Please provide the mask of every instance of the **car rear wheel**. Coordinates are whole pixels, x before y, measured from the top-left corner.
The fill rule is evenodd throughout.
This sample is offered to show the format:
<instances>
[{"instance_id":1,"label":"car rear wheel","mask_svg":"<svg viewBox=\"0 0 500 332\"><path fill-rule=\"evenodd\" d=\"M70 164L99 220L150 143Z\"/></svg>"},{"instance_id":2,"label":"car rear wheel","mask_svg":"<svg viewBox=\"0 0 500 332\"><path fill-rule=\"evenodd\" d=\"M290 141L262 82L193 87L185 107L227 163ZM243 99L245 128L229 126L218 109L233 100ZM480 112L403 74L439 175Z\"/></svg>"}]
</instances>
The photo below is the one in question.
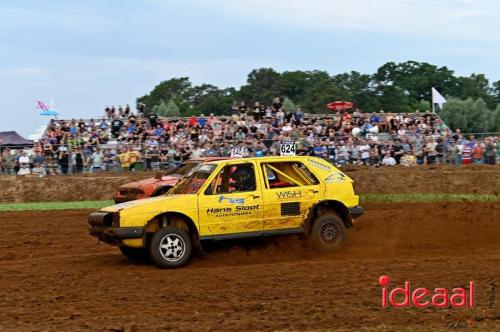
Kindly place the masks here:
<instances>
[{"instance_id":1,"label":"car rear wheel","mask_svg":"<svg viewBox=\"0 0 500 332\"><path fill-rule=\"evenodd\" d=\"M147 261L148 259L148 254L146 249L144 248L136 248L124 246L119 246L119 249L123 255L130 259L134 261Z\"/></svg>"},{"instance_id":2,"label":"car rear wheel","mask_svg":"<svg viewBox=\"0 0 500 332\"><path fill-rule=\"evenodd\" d=\"M150 243L149 250L151 260L158 266L164 268L175 268L186 264L190 260L192 249L192 243L190 238L186 231L172 226L166 226L154 234Z\"/></svg>"},{"instance_id":3,"label":"car rear wheel","mask_svg":"<svg viewBox=\"0 0 500 332\"><path fill-rule=\"evenodd\" d=\"M311 235L316 248L321 251L331 251L336 249L341 245L345 238L345 226L343 222L339 216L333 212L329 212L319 216L315 221L313 225Z\"/></svg>"}]
</instances>

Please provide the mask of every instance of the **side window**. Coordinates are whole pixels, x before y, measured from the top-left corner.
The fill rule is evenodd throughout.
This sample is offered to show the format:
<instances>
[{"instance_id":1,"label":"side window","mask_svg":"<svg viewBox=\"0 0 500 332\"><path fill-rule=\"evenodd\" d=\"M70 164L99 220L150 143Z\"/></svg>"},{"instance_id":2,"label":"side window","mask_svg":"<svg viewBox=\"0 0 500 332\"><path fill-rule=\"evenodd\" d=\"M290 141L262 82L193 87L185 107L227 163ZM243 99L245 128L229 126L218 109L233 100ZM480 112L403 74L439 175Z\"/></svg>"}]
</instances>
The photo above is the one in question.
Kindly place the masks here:
<instances>
[{"instance_id":1,"label":"side window","mask_svg":"<svg viewBox=\"0 0 500 332\"><path fill-rule=\"evenodd\" d=\"M309 169L301 163L297 162L279 162L275 163L266 163L262 164L263 171L266 177L266 189L282 188L295 187L300 186L315 185L319 183L317 179Z\"/></svg>"},{"instance_id":2,"label":"side window","mask_svg":"<svg viewBox=\"0 0 500 332\"><path fill-rule=\"evenodd\" d=\"M225 194L239 192L256 191L256 181L254 168L252 164L240 164L238 165L229 165L223 168L206 189L205 194L208 195Z\"/></svg>"}]
</instances>

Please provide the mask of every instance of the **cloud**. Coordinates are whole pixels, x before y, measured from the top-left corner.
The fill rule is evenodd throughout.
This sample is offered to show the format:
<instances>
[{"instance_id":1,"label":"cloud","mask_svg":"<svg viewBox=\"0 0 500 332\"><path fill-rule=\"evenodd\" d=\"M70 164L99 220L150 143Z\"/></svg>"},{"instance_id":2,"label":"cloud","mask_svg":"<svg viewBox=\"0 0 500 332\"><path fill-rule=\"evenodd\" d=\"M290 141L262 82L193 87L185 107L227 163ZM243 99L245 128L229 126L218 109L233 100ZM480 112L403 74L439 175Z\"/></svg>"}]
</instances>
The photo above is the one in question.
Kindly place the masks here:
<instances>
[{"instance_id":1,"label":"cloud","mask_svg":"<svg viewBox=\"0 0 500 332\"><path fill-rule=\"evenodd\" d=\"M305 1L297 0L257 0L243 1L221 0L207 0L206 4L228 15L238 17L247 21L260 22L264 21L268 24L310 29L333 30L339 29L412 35L428 34L434 37L473 38L484 40L498 40L500 37L494 32L500 30L497 13L500 9L500 2L493 0L478 0L474 1L454 0L312 0Z\"/></svg>"}]
</instances>

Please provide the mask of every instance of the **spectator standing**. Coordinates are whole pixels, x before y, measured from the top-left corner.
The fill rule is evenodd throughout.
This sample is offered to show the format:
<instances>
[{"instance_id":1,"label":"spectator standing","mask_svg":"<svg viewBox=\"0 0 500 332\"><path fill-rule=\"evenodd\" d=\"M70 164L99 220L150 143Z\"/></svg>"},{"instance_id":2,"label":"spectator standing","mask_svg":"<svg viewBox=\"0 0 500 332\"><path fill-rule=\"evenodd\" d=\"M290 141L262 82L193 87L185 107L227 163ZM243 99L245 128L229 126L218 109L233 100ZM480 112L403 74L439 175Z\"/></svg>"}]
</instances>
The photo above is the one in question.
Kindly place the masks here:
<instances>
[{"instance_id":1,"label":"spectator standing","mask_svg":"<svg viewBox=\"0 0 500 332\"><path fill-rule=\"evenodd\" d=\"M74 150L73 154L74 164L75 166L74 173L79 174L81 174L83 171L84 163L84 159L85 159L82 152L80 148L78 148Z\"/></svg>"},{"instance_id":2,"label":"spectator standing","mask_svg":"<svg viewBox=\"0 0 500 332\"><path fill-rule=\"evenodd\" d=\"M58 156L59 164L61 171L62 174L64 175L68 174L70 159L69 153L66 147L65 146L61 146L59 149Z\"/></svg>"},{"instance_id":3,"label":"spectator standing","mask_svg":"<svg viewBox=\"0 0 500 332\"><path fill-rule=\"evenodd\" d=\"M488 164L492 165L496 164L496 148L494 142L492 138L486 140L485 151L484 155L485 157L485 163Z\"/></svg>"},{"instance_id":4,"label":"spectator standing","mask_svg":"<svg viewBox=\"0 0 500 332\"><path fill-rule=\"evenodd\" d=\"M139 151L136 150L138 149L129 148L129 156L130 170L134 171L138 169L141 166L137 165L141 162L141 155Z\"/></svg>"},{"instance_id":5,"label":"spectator standing","mask_svg":"<svg viewBox=\"0 0 500 332\"><path fill-rule=\"evenodd\" d=\"M464 144L463 144L461 156L462 158L462 163L463 165L467 165L472 163L472 148L469 142L467 141L466 140Z\"/></svg>"},{"instance_id":6,"label":"spectator standing","mask_svg":"<svg viewBox=\"0 0 500 332\"><path fill-rule=\"evenodd\" d=\"M130 159L129 152L125 149L123 149L119 155L118 158L119 158L120 166L122 170L129 170L130 168L130 162L129 157Z\"/></svg>"},{"instance_id":7,"label":"spectator standing","mask_svg":"<svg viewBox=\"0 0 500 332\"><path fill-rule=\"evenodd\" d=\"M95 152L91 155L92 163L91 172L93 173L102 171L104 168L104 155L100 149L98 148L96 148Z\"/></svg>"},{"instance_id":8,"label":"spectator standing","mask_svg":"<svg viewBox=\"0 0 500 332\"><path fill-rule=\"evenodd\" d=\"M483 160L483 151L480 145L481 144L476 144L473 148L472 152L473 162L475 164L482 164Z\"/></svg>"},{"instance_id":9,"label":"spectator standing","mask_svg":"<svg viewBox=\"0 0 500 332\"><path fill-rule=\"evenodd\" d=\"M111 130L112 138L117 138L119 137L120 131L123 125L123 121L120 119L114 119L111 123Z\"/></svg>"}]
</instances>

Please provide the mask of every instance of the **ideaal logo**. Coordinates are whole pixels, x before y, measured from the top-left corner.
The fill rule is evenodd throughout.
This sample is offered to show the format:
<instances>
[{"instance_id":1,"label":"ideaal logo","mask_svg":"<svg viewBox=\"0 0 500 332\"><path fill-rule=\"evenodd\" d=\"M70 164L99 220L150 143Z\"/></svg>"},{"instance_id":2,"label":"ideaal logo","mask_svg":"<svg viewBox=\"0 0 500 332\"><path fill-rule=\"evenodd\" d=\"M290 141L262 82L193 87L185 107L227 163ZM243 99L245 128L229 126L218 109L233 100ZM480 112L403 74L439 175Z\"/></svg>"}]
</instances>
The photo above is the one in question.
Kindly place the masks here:
<instances>
[{"instance_id":1,"label":"ideaal logo","mask_svg":"<svg viewBox=\"0 0 500 332\"><path fill-rule=\"evenodd\" d=\"M303 195L302 194L300 190L290 190L286 191L276 192L277 197L281 199L282 198L299 198Z\"/></svg>"},{"instance_id":2,"label":"ideaal logo","mask_svg":"<svg viewBox=\"0 0 500 332\"><path fill-rule=\"evenodd\" d=\"M474 281L469 281L469 285L464 287L454 287L451 291L445 288L436 288L432 291L426 288L419 287L412 291L410 281L406 281L404 287L396 287L389 291L386 286L390 284L391 280L388 276L384 275L379 278L378 282L382 287L382 307L386 308L390 306L397 308L410 308L412 305L418 308L425 308L431 306L438 308L473 308L475 305L475 299L476 285ZM465 328L472 327L475 322L483 321L487 316L487 311L493 309L495 305L496 284L495 280L489 280L487 292L487 305L480 313L475 315L469 319L451 319L449 311L445 316L441 317L443 326L447 328Z\"/></svg>"},{"instance_id":3,"label":"ideaal logo","mask_svg":"<svg viewBox=\"0 0 500 332\"><path fill-rule=\"evenodd\" d=\"M405 281L404 287L396 287L389 291L387 287L391 281L388 276L384 275L379 278L378 282L382 287L382 307L407 308L413 306L420 308L424 308L431 306L438 308L446 308L450 306L454 308L474 307L475 295L475 283L470 280L468 289L460 287L455 287L450 291L445 288L435 288L432 291L426 288L420 287L413 290L411 288L410 281Z\"/></svg>"}]
</instances>

